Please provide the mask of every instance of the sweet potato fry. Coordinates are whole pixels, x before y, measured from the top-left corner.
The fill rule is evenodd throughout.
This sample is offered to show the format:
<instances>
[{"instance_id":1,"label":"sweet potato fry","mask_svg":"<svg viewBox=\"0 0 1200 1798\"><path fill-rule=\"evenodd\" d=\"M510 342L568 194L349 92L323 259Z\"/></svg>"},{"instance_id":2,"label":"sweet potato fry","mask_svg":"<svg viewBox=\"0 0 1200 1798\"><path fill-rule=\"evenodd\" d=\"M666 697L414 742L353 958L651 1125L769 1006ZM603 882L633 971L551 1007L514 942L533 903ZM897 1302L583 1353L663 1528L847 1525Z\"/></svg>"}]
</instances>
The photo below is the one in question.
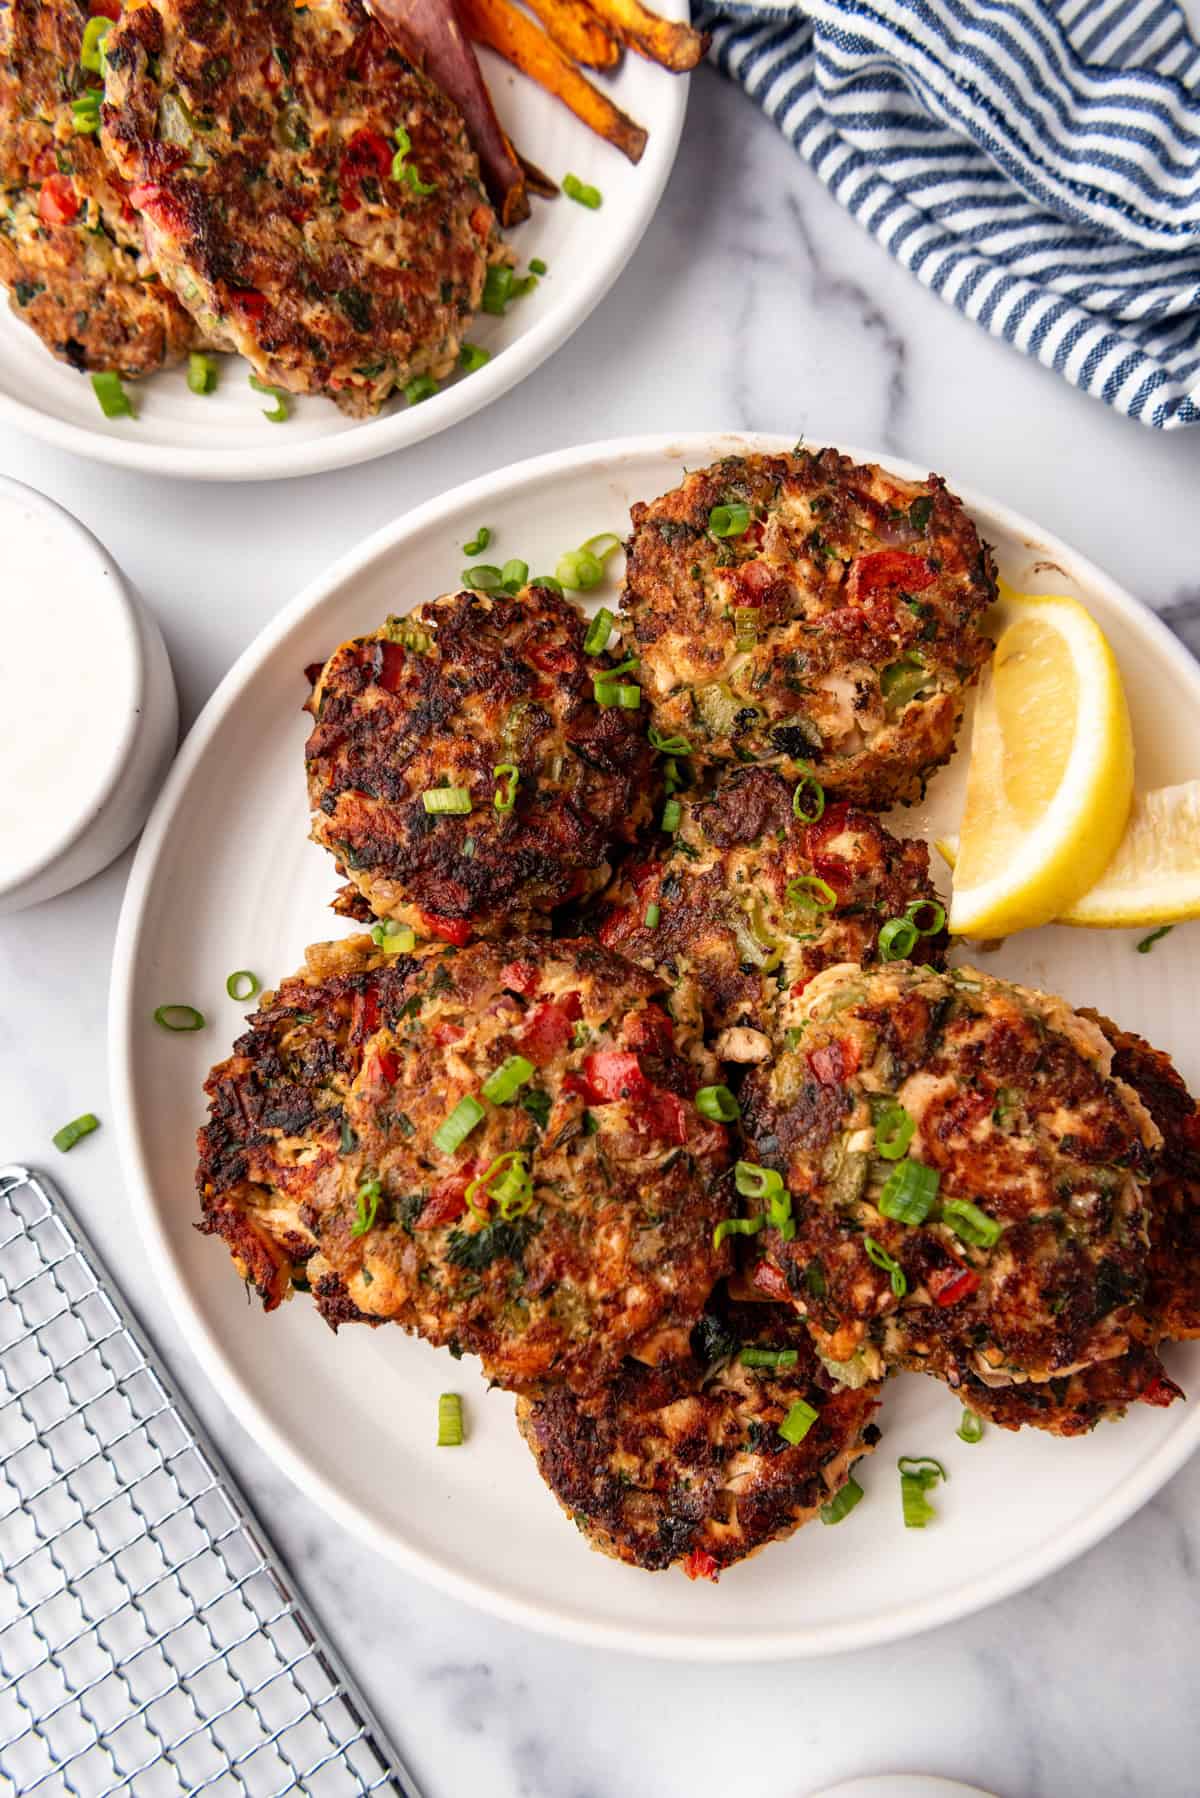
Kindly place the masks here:
<instances>
[{"instance_id":1,"label":"sweet potato fry","mask_svg":"<svg viewBox=\"0 0 1200 1798\"><path fill-rule=\"evenodd\" d=\"M641 4L641 0L588 0L592 10L627 44L645 57L675 72L685 72L695 67L706 53L708 38L684 23L665 20Z\"/></svg>"},{"instance_id":2,"label":"sweet potato fry","mask_svg":"<svg viewBox=\"0 0 1200 1798\"><path fill-rule=\"evenodd\" d=\"M370 10L392 41L458 105L479 159L485 186L505 228L528 218L530 209L524 170L497 117L462 20L458 0L369 0Z\"/></svg>"},{"instance_id":3,"label":"sweet potato fry","mask_svg":"<svg viewBox=\"0 0 1200 1798\"><path fill-rule=\"evenodd\" d=\"M648 134L595 88L539 27L507 0L459 0L463 21L472 40L488 46L568 106L587 126L620 150L634 163L641 160Z\"/></svg>"},{"instance_id":4,"label":"sweet potato fry","mask_svg":"<svg viewBox=\"0 0 1200 1798\"><path fill-rule=\"evenodd\" d=\"M524 0L529 9L541 22L548 35L567 56L583 66L601 69L612 69L620 61L621 46L616 36L599 18L587 0Z\"/></svg>"}]
</instances>

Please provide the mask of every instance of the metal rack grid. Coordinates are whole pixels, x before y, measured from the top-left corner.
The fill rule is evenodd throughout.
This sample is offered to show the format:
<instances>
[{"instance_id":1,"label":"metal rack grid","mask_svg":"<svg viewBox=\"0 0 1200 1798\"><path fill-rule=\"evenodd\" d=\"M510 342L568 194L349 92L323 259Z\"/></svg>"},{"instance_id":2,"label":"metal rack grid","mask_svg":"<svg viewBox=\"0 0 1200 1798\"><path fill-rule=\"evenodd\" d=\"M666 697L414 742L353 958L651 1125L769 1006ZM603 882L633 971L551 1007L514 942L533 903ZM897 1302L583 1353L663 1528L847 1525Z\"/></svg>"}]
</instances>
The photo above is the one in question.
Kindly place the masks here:
<instances>
[{"instance_id":1,"label":"metal rack grid","mask_svg":"<svg viewBox=\"0 0 1200 1798\"><path fill-rule=\"evenodd\" d=\"M0 1171L0 1789L18 1795L153 1798L199 1793L256 1798L299 1792L321 1798L387 1792L418 1798L417 1790L251 1514L205 1433L170 1379L66 1204L45 1177L16 1166Z\"/></svg>"}]
</instances>

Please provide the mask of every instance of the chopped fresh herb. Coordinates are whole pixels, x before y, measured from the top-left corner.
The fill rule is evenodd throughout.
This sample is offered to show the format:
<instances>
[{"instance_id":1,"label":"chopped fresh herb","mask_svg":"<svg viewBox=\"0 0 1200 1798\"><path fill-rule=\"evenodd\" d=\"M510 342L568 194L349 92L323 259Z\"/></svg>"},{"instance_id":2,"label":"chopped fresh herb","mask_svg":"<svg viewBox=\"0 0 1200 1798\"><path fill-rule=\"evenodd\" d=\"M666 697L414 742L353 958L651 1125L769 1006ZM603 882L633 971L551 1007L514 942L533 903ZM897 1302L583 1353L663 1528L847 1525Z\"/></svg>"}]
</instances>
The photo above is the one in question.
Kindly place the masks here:
<instances>
[{"instance_id":1,"label":"chopped fresh herb","mask_svg":"<svg viewBox=\"0 0 1200 1798\"><path fill-rule=\"evenodd\" d=\"M708 528L713 536L721 539L739 536L747 531L751 522L751 515L748 507L739 501L726 505L718 505L712 508L709 515Z\"/></svg>"},{"instance_id":2,"label":"chopped fresh herb","mask_svg":"<svg viewBox=\"0 0 1200 1798\"><path fill-rule=\"evenodd\" d=\"M606 607L601 606L590 622L584 640L584 653L590 656L600 655L604 650L609 640L614 622L614 614Z\"/></svg>"},{"instance_id":3,"label":"chopped fresh herb","mask_svg":"<svg viewBox=\"0 0 1200 1798\"><path fill-rule=\"evenodd\" d=\"M762 1214L751 1218L733 1217L722 1219L713 1231L713 1248L718 1249L727 1237L733 1235L755 1235L762 1229L766 1220Z\"/></svg>"},{"instance_id":4,"label":"chopped fresh herb","mask_svg":"<svg viewBox=\"0 0 1200 1798\"><path fill-rule=\"evenodd\" d=\"M492 533L487 525L479 527L474 538L462 546L464 554L468 556L477 556L482 554L490 544Z\"/></svg>"},{"instance_id":5,"label":"chopped fresh herb","mask_svg":"<svg viewBox=\"0 0 1200 1798\"><path fill-rule=\"evenodd\" d=\"M872 1235L864 1235L863 1242L868 1258L873 1264L889 1274L892 1292L896 1298L903 1298L908 1290L907 1279L901 1266Z\"/></svg>"},{"instance_id":6,"label":"chopped fresh herb","mask_svg":"<svg viewBox=\"0 0 1200 1798\"><path fill-rule=\"evenodd\" d=\"M521 1105L534 1119L540 1129L544 1130L548 1122L552 1106L550 1095L543 1090L535 1089L522 1093L519 1101Z\"/></svg>"},{"instance_id":7,"label":"chopped fresh herb","mask_svg":"<svg viewBox=\"0 0 1200 1798\"><path fill-rule=\"evenodd\" d=\"M877 945L880 959L885 962L907 959L912 953L918 940L918 930L910 918L891 918L880 929Z\"/></svg>"},{"instance_id":8,"label":"chopped fresh herb","mask_svg":"<svg viewBox=\"0 0 1200 1798\"><path fill-rule=\"evenodd\" d=\"M852 1476L846 1482L832 1500L820 1507L819 1515L822 1522L827 1525L836 1525L845 1519L857 1506L864 1496L863 1489Z\"/></svg>"},{"instance_id":9,"label":"chopped fresh herb","mask_svg":"<svg viewBox=\"0 0 1200 1798\"><path fill-rule=\"evenodd\" d=\"M219 375L218 366L214 357L198 351L194 351L189 354L188 363L187 384L190 391L198 395L207 395L213 393L218 385Z\"/></svg>"},{"instance_id":10,"label":"chopped fresh herb","mask_svg":"<svg viewBox=\"0 0 1200 1798\"><path fill-rule=\"evenodd\" d=\"M792 806L793 814L804 823L814 823L820 820L824 813L826 801L824 788L812 774L804 774L793 791Z\"/></svg>"},{"instance_id":11,"label":"chopped fresh herb","mask_svg":"<svg viewBox=\"0 0 1200 1798\"><path fill-rule=\"evenodd\" d=\"M464 1427L462 1403L461 1397L456 1393L444 1393L439 1396L437 1446L461 1446L464 1441Z\"/></svg>"},{"instance_id":12,"label":"chopped fresh herb","mask_svg":"<svg viewBox=\"0 0 1200 1798\"><path fill-rule=\"evenodd\" d=\"M492 1103L499 1105L511 1103L521 1089L535 1076L535 1066L522 1055L514 1054L508 1056L483 1084L482 1095Z\"/></svg>"},{"instance_id":13,"label":"chopped fresh herb","mask_svg":"<svg viewBox=\"0 0 1200 1798\"><path fill-rule=\"evenodd\" d=\"M513 811L521 778L519 769L515 763L502 763L493 766L493 776L498 782L493 798L494 807L497 812L504 813Z\"/></svg>"},{"instance_id":14,"label":"chopped fresh herb","mask_svg":"<svg viewBox=\"0 0 1200 1798\"><path fill-rule=\"evenodd\" d=\"M924 533L929 523L933 508L933 498L928 495L921 495L912 501L908 511L908 519L913 529Z\"/></svg>"},{"instance_id":15,"label":"chopped fresh herb","mask_svg":"<svg viewBox=\"0 0 1200 1798\"><path fill-rule=\"evenodd\" d=\"M970 1444L976 1444L982 1439L984 1432L984 1424L983 1419L969 1409L964 1408L959 1426L955 1434L964 1442Z\"/></svg>"},{"instance_id":16,"label":"chopped fresh herb","mask_svg":"<svg viewBox=\"0 0 1200 1798\"><path fill-rule=\"evenodd\" d=\"M468 815L472 809L471 795L466 787L444 786L427 789L422 794L423 809L428 814Z\"/></svg>"},{"instance_id":17,"label":"chopped fresh herb","mask_svg":"<svg viewBox=\"0 0 1200 1798\"><path fill-rule=\"evenodd\" d=\"M185 1033L197 1031L204 1027L206 1021L203 1014L196 1008L188 1004L170 1003L159 1007L153 1012L154 1021L164 1028L175 1033Z\"/></svg>"},{"instance_id":18,"label":"chopped fresh herb","mask_svg":"<svg viewBox=\"0 0 1200 1798\"><path fill-rule=\"evenodd\" d=\"M877 1201L880 1215L893 1221L915 1226L924 1223L933 1207L940 1183L940 1171L913 1160L903 1160L888 1176Z\"/></svg>"},{"instance_id":19,"label":"chopped fresh herb","mask_svg":"<svg viewBox=\"0 0 1200 1798\"><path fill-rule=\"evenodd\" d=\"M736 1098L727 1086L722 1084L702 1087L695 1094L695 1107L700 1114L711 1121L730 1123L740 1118L740 1107Z\"/></svg>"},{"instance_id":20,"label":"chopped fresh herb","mask_svg":"<svg viewBox=\"0 0 1200 1798\"><path fill-rule=\"evenodd\" d=\"M256 975L249 970L243 969L230 974L226 982L226 989L229 997L238 1002L244 1002L254 997L261 989L261 984Z\"/></svg>"},{"instance_id":21,"label":"chopped fresh herb","mask_svg":"<svg viewBox=\"0 0 1200 1798\"><path fill-rule=\"evenodd\" d=\"M448 1155L455 1153L464 1140L484 1118L484 1107L472 1095L461 1099L434 1134L433 1142L442 1153Z\"/></svg>"},{"instance_id":22,"label":"chopped fresh herb","mask_svg":"<svg viewBox=\"0 0 1200 1798\"><path fill-rule=\"evenodd\" d=\"M1166 937L1173 929L1173 925L1165 925L1152 932L1137 943L1136 947L1139 954L1147 954L1151 952L1156 943Z\"/></svg>"},{"instance_id":23,"label":"chopped fresh herb","mask_svg":"<svg viewBox=\"0 0 1200 1798\"><path fill-rule=\"evenodd\" d=\"M460 365L466 373L476 372L491 360L491 352L477 345L465 342L460 346L459 359Z\"/></svg>"},{"instance_id":24,"label":"chopped fresh herb","mask_svg":"<svg viewBox=\"0 0 1200 1798\"><path fill-rule=\"evenodd\" d=\"M111 419L119 417L135 417L134 408L117 374L109 370L92 374L91 381L96 398L105 417Z\"/></svg>"},{"instance_id":25,"label":"chopped fresh herb","mask_svg":"<svg viewBox=\"0 0 1200 1798\"><path fill-rule=\"evenodd\" d=\"M779 1427L778 1433L785 1441L794 1446L800 1443L807 1435L820 1415L814 1406L802 1400L793 1404Z\"/></svg>"},{"instance_id":26,"label":"chopped fresh herb","mask_svg":"<svg viewBox=\"0 0 1200 1798\"><path fill-rule=\"evenodd\" d=\"M438 393L438 382L428 374L421 374L406 384L403 390L406 402L410 405L415 405Z\"/></svg>"},{"instance_id":27,"label":"chopped fresh herb","mask_svg":"<svg viewBox=\"0 0 1200 1798\"><path fill-rule=\"evenodd\" d=\"M567 173L563 178L561 185L564 194L575 202L593 210L601 208L603 197L600 190L594 186L583 182L574 173Z\"/></svg>"},{"instance_id":28,"label":"chopped fresh herb","mask_svg":"<svg viewBox=\"0 0 1200 1798\"><path fill-rule=\"evenodd\" d=\"M55 1132L52 1138L53 1145L61 1152L68 1152L83 1138L99 1128L99 1119L93 1114L85 1112Z\"/></svg>"},{"instance_id":29,"label":"chopped fresh herb","mask_svg":"<svg viewBox=\"0 0 1200 1798\"><path fill-rule=\"evenodd\" d=\"M992 1248L1002 1233L1002 1225L969 1201L954 1199L945 1199L940 1207L940 1217L963 1241L982 1248Z\"/></svg>"},{"instance_id":30,"label":"chopped fresh herb","mask_svg":"<svg viewBox=\"0 0 1200 1798\"><path fill-rule=\"evenodd\" d=\"M496 1259L507 1259L521 1265L524 1252L537 1227L529 1217L519 1217L511 1221L498 1218L474 1232L452 1230L447 1240L446 1259L454 1266L476 1273L485 1272Z\"/></svg>"},{"instance_id":31,"label":"chopped fresh herb","mask_svg":"<svg viewBox=\"0 0 1200 1798\"><path fill-rule=\"evenodd\" d=\"M915 1122L905 1108L889 1096L872 1105L875 1133L875 1150L883 1160L898 1161L904 1157L915 1132Z\"/></svg>"},{"instance_id":32,"label":"chopped fresh herb","mask_svg":"<svg viewBox=\"0 0 1200 1798\"><path fill-rule=\"evenodd\" d=\"M529 263L529 269L531 273L540 277L545 276L548 272L547 264L539 258L532 258Z\"/></svg>"},{"instance_id":33,"label":"chopped fresh herb","mask_svg":"<svg viewBox=\"0 0 1200 1798\"><path fill-rule=\"evenodd\" d=\"M256 375L250 375L249 384L254 391L272 398L277 402L272 409L264 411L263 415L269 422L284 422L290 417L290 402L287 394L281 389L262 382Z\"/></svg>"},{"instance_id":34,"label":"chopped fresh herb","mask_svg":"<svg viewBox=\"0 0 1200 1798\"><path fill-rule=\"evenodd\" d=\"M927 1500L926 1493L940 1481L946 1481L950 1477L940 1462L930 1457L901 1456L897 1463L901 1477L902 1512L906 1528L924 1528L928 1522L936 1518L937 1513Z\"/></svg>"},{"instance_id":35,"label":"chopped fresh herb","mask_svg":"<svg viewBox=\"0 0 1200 1798\"><path fill-rule=\"evenodd\" d=\"M746 1367L784 1368L796 1365L799 1357L798 1349L770 1349L747 1346L740 1351L739 1359Z\"/></svg>"},{"instance_id":36,"label":"chopped fresh herb","mask_svg":"<svg viewBox=\"0 0 1200 1798\"><path fill-rule=\"evenodd\" d=\"M351 1228L351 1237L361 1237L374 1227L382 1191L381 1183L377 1177L368 1177L359 1186L356 1194L357 1212L356 1219Z\"/></svg>"}]
</instances>

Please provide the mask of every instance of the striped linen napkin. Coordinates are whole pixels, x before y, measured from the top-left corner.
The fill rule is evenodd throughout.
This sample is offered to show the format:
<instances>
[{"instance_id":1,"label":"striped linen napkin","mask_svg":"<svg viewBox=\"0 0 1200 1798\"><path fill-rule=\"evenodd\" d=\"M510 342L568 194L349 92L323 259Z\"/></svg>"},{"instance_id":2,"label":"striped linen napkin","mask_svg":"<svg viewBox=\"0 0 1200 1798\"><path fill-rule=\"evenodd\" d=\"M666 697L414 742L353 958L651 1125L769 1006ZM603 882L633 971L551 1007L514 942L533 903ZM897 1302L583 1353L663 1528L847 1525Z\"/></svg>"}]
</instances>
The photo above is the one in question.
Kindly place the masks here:
<instances>
[{"instance_id":1,"label":"striped linen napkin","mask_svg":"<svg viewBox=\"0 0 1200 1798\"><path fill-rule=\"evenodd\" d=\"M713 33L712 59L759 103L845 207L921 282L980 325L1135 420L1162 430L1200 423L1200 49L1172 0L738 0L697 6L697 22Z\"/></svg>"}]
</instances>

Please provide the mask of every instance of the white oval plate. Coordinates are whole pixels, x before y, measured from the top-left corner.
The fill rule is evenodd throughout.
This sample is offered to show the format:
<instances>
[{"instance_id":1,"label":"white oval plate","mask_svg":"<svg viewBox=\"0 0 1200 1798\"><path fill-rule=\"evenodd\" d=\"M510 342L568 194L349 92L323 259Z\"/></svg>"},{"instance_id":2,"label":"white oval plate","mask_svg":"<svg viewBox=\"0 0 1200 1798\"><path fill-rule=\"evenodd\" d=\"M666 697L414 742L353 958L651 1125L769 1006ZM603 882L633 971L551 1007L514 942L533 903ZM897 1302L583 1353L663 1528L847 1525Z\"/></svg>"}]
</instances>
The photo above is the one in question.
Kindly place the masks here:
<instances>
[{"instance_id":1,"label":"white oval plate","mask_svg":"<svg viewBox=\"0 0 1200 1798\"><path fill-rule=\"evenodd\" d=\"M902 1637L1005 1596L1069 1560L1119 1524L1180 1465L1200 1437L1200 1404L1135 1409L1125 1421L1075 1443L990 1429L979 1447L955 1439L960 1410L947 1390L919 1376L895 1380L883 1405L884 1443L862 1472L868 1498L842 1527L813 1526L725 1575L717 1589L673 1573L650 1577L589 1551L540 1480L513 1426L511 1396L486 1391L475 1369L394 1330L345 1329L335 1338L309 1305L294 1301L269 1318L247 1303L224 1249L194 1231L193 1142L207 1067L227 1053L245 1009L224 997L227 973L248 966L271 983L300 964L305 944L345 932L326 907L338 883L331 859L307 839L302 670L345 638L456 584L465 543L484 522L496 532L488 559L525 558L536 572L552 569L559 553L602 530L626 531L631 500L654 497L718 455L781 446L779 440L708 436L627 440L539 458L465 486L394 523L327 572L268 627L225 678L190 734L145 833L129 883L115 951L111 1007L113 1097L127 1173L147 1247L195 1351L242 1422L305 1491L371 1546L450 1591L508 1618L579 1640L686 1658L716 1660L821 1654ZM1143 783L1179 781L1200 771L1200 672L1162 624L1087 562L999 505L963 494L1013 585L1073 590L1086 599L1114 643L1129 689ZM1187 926L1145 957L1134 953L1135 934L1046 929L1013 940L986 965L1099 1005L1174 1054L1194 1083L1200 1073L1187 957L1200 945L1200 926ZM903 1529L895 1457L904 1452L942 1456L953 1478L938 1494L939 1523L921 1533ZM912 834L956 821L963 754L932 783L927 805L894 821ZM451 1386L464 1394L471 1440L460 1453L435 1449L436 1394ZM203 1008L207 1029L169 1038L150 1022L155 1006L177 1000ZM1172 1370L1200 1389L1200 1344L1170 1351Z\"/></svg>"},{"instance_id":2,"label":"white oval plate","mask_svg":"<svg viewBox=\"0 0 1200 1798\"><path fill-rule=\"evenodd\" d=\"M522 153L557 180L570 171L601 189L604 205L594 212L562 196L550 203L531 196L532 217L505 235L523 271L532 259L544 260L550 273L501 318L478 315L467 337L492 352L492 360L473 375L457 374L433 397L412 407L397 397L373 420L350 420L322 397L295 398L287 425L271 424L262 415L267 402L248 387L249 366L236 356L220 357L220 389L204 399L190 394L182 366L129 385L139 417L107 421L95 400L90 380L57 361L11 312L0 288L0 416L58 447L127 468L189 479L249 481L306 475L355 464L418 442L475 413L525 378L570 337L608 291L632 255L655 211L674 163L686 107L687 82L628 51L616 78L595 77L598 85L650 132L645 154L636 168L536 85L485 49L479 59L498 113ZM660 12L686 18L686 0L661 0Z\"/></svg>"}]
</instances>

